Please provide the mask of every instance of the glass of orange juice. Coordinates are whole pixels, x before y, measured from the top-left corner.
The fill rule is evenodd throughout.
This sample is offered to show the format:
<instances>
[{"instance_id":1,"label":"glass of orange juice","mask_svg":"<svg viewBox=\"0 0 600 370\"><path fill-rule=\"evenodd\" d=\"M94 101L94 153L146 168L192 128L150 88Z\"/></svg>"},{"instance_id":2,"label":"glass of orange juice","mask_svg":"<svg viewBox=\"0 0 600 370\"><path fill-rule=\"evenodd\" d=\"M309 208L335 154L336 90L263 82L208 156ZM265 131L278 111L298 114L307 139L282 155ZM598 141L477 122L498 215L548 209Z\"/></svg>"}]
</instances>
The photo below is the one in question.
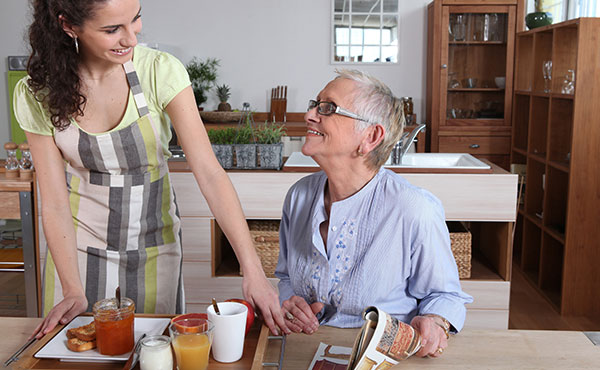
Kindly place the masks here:
<instances>
[{"instance_id":1,"label":"glass of orange juice","mask_svg":"<svg viewBox=\"0 0 600 370\"><path fill-rule=\"evenodd\" d=\"M173 322L169 327L169 332L177 363L177 369L182 370L206 370L208 366L209 360L210 347L213 339L213 325L208 319L193 318Z\"/></svg>"}]
</instances>

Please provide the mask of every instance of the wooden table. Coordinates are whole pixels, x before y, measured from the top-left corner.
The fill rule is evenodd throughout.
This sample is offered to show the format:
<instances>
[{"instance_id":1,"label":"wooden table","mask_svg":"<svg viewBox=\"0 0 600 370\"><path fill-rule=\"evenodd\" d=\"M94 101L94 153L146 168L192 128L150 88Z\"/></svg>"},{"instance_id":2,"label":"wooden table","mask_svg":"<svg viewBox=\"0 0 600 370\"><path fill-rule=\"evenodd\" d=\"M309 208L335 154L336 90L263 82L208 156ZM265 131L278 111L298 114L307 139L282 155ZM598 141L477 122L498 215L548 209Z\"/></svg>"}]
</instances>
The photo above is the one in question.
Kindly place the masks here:
<instances>
[{"instance_id":1,"label":"wooden table","mask_svg":"<svg viewBox=\"0 0 600 370\"><path fill-rule=\"evenodd\" d=\"M595 346L582 332L566 331L493 330L481 330L467 329L457 335L451 337L448 347L442 356L436 359L411 357L393 368L394 369L534 369L583 369L600 367L600 346ZM320 342L341 346L351 347L359 329L343 329L328 327L322 327L313 335L294 334L287 337L283 365L284 370L307 370ZM269 346L267 352L275 351L278 356L277 349ZM265 339L259 339L259 349ZM253 366L252 370L262 369Z\"/></svg>"},{"instance_id":2,"label":"wooden table","mask_svg":"<svg viewBox=\"0 0 600 370\"><path fill-rule=\"evenodd\" d=\"M9 368L14 370L33 369L80 369L84 368L88 370L103 369L123 369L124 362L106 363L78 363L64 362L54 359L37 359L32 356L58 333L63 326L58 326L53 332L49 333L46 337L30 346L26 351L22 353L18 361L11 364ZM42 318L24 318L0 317L0 366L19 348L27 341L27 339L38 323L42 322ZM258 319L247 335L245 340L244 351L242 359L234 363L228 364L216 362L211 356L209 364L209 370L247 370L251 368L257 346L259 335L261 328ZM138 315L148 317L171 317L167 315ZM139 364L134 368L139 370Z\"/></svg>"}]
</instances>

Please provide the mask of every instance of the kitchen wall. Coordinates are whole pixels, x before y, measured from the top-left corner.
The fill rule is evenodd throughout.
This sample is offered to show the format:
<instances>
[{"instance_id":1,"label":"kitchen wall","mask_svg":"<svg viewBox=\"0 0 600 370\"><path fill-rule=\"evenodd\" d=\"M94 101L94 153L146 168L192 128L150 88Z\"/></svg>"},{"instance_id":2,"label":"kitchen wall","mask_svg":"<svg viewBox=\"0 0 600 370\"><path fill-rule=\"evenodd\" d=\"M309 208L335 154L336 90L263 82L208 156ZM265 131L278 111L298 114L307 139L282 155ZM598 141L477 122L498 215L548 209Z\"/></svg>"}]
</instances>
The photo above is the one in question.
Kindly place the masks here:
<instances>
[{"instance_id":1,"label":"kitchen wall","mask_svg":"<svg viewBox=\"0 0 600 370\"><path fill-rule=\"evenodd\" d=\"M218 82L230 85L232 89L231 105L235 108L241 108L242 102L250 102L252 109L258 111L268 110L270 89L278 85L288 85L288 111L305 111L308 99L315 97L322 87L335 76L334 70L342 65L330 64L331 0L239 0L199 1L185 0L155 1L141 0L143 28L139 41L151 44L158 44L160 48L173 54L185 63L195 56L203 59L213 57L221 60ZM426 51L426 6L430 0L400 0L400 52L399 63L394 65L351 65L347 66L366 71L383 80L399 96L413 96L416 112L424 118ZM25 39L29 16L28 0L3 0L0 6L0 52L6 72L6 56L28 54ZM0 144L9 140L10 132L6 73L2 72L0 81ZM216 110L217 100L214 95L205 105L207 110Z\"/></svg>"}]
</instances>

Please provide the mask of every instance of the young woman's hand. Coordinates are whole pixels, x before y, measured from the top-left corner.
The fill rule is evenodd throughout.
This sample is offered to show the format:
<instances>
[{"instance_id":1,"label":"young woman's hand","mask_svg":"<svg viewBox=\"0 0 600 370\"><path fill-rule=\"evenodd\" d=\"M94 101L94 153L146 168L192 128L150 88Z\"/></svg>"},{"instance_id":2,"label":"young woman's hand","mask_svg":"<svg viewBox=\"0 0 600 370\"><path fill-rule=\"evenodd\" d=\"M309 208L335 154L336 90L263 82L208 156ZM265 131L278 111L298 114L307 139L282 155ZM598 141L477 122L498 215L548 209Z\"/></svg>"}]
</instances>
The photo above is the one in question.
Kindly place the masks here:
<instances>
[{"instance_id":1,"label":"young woman's hand","mask_svg":"<svg viewBox=\"0 0 600 370\"><path fill-rule=\"evenodd\" d=\"M415 355L419 357L423 357L427 356L432 357L439 357L448 346L448 339L443 328L436 324L432 317L424 316L415 316L411 322L411 325L421 334L421 348Z\"/></svg>"},{"instance_id":2,"label":"young woman's hand","mask_svg":"<svg viewBox=\"0 0 600 370\"><path fill-rule=\"evenodd\" d=\"M315 302L309 305L304 299L298 296L293 296L282 303L282 309L286 318L287 325L293 332L298 333L303 332L307 334L312 334L318 329L319 323L316 314L321 311L323 307L323 303L319 302Z\"/></svg>"},{"instance_id":3,"label":"young woman's hand","mask_svg":"<svg viewBox=\"0 0 600 370\"><path fill-rule=\"evenodd\" d=\"M285 322L279 302L278 295L273 287L266 278L261 269L260 272L252 273L244 272L243 286L242 284L244 298L253 305L256 311L261 317L274 335L280 335L278 328L285 334L291 333Z\"/></svg>"},{"instance_id":4,"label":"young woman's hand","mask_svg":"<svg viewBox=\"0 0 600 370\"><path fill-rule=\"evenodd\" d=\"M57 324L66 324L78 315L84 312L88 306L88 302L84 294L79 295L67 295L64 299L51 309L51 310L45 318L42 323L39 324L29 338L30 339L34 337L38 339L42 338L46 334L54 329Z\"/></svg>"}]
</instances>

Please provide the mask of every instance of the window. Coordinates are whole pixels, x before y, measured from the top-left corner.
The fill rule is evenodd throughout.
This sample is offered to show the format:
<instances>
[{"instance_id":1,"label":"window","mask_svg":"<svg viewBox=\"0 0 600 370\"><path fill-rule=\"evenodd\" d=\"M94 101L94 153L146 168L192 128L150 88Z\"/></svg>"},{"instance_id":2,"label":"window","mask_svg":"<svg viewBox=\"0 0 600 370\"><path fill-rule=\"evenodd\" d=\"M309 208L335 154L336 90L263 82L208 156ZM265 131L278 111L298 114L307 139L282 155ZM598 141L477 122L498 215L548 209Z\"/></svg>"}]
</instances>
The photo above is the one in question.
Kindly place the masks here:
<instances>
[{"instance_id":1,"label":"window","mask_svg":"<svg viewBox=\"0 0 600 370\"><path fill-rule=\"evenodd\" d=\"M600 17L600 6L597 0L569 0L569 18L590 17Z\"/></svg>"},{"instance_id":2,"label":"window","mask_svg":"<svg viewBox=\"0 0 600 370\"><path fill-rule=\"evenodd\" d=\"M333 11L332 54L332 62L337 63L397 63L398 59L398 0L332 0Z\"/></svg>"}]
</instances>

